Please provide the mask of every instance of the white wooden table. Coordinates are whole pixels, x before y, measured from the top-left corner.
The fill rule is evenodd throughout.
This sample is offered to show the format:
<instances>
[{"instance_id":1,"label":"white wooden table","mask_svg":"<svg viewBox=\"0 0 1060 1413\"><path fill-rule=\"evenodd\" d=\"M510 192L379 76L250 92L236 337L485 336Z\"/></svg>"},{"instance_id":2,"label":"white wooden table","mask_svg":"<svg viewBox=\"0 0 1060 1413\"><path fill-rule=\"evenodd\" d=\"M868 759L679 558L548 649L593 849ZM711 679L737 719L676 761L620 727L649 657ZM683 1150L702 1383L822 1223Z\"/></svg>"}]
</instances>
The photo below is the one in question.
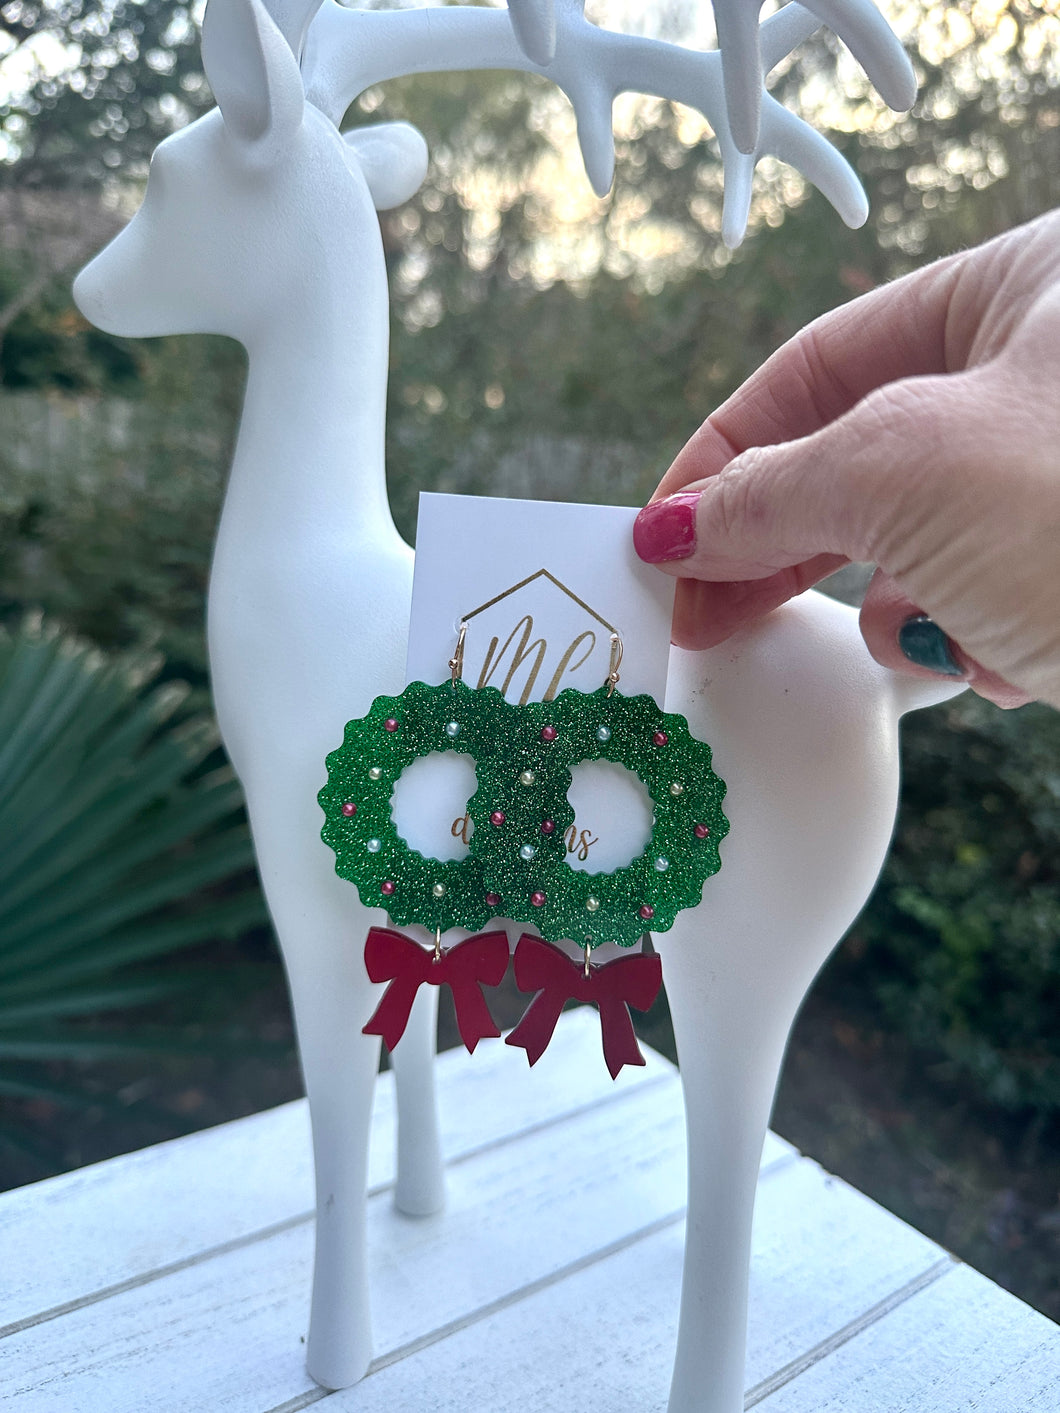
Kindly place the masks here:
<instances>
[{"instance_id":1,"label":"white wooden table","mask_svg":"<svg viewBox=\"0 0 1060 1413\"><path fill-rule=\"evenodd\" d=\"M309 1380L302 1364L312 1247L312 1197L307 1110L297 1103L0 1196L0 1405L24 1413L290 1413L326 1401L329 1413L657 1413L665 1409L680 1281L684 1171L682 1102L676 1071L658 1055L612 1084L601 1061L595 1013L566 1014L549 1053L531 1072L521 1051L486 1041L475 1057L452 1051L438 1062L451 1200L437 1218L409 1219L392 1209L394 1104L391 1075L382 1076L377 1095L371 1167L370 1235L377 1358L362 1384L330 1396ZM771 1135L762 1163L753 1265L747 1405L771 1413L958 1413L1055 1413L1060 1407L1060 1329Z\"/></svg>"}]
</instances>

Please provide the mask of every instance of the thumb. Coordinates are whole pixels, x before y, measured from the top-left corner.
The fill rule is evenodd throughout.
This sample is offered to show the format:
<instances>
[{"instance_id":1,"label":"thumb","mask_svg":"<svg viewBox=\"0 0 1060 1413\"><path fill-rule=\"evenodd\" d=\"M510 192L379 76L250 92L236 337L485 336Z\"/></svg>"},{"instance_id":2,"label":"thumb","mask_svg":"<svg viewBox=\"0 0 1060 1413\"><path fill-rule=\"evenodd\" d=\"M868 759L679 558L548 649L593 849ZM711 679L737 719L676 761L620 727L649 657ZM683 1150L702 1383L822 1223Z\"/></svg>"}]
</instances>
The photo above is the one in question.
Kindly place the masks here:
<instances>
[{"instance_id":1,"label":"thumb","mask_svg":"<svg viewBox=\"0 0 1060 1413\"><path fill-rule=\"evenodd\" d=\"M904 379L871 392L843 416L803 439L746 450L714 475L644 508L635 524L634 541L639 556L677 576L724 583L767 578L823 555L882 562L903 557L903 546L947 494L948 471L960 464L967 420L960 389L961 375Z\"/></svg>"}]
</instances>

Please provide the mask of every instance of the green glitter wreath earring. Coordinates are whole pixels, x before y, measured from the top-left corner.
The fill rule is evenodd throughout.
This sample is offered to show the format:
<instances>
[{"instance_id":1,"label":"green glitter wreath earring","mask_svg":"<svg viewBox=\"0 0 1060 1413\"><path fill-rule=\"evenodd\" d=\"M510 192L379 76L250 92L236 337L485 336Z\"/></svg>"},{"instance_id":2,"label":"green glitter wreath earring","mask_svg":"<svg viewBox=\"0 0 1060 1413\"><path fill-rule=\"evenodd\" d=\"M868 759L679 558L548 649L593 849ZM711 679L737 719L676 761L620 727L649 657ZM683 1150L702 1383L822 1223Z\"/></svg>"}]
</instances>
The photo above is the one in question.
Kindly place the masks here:
<instances>
[{"instance_id":1,"label":"green glitter wreath earring","mask_svg":"<svg viewBox=\"0 0 1060 1413\"><path fill-rule=\"evenodd\" d=\"M389 979L411 997L420 983L448 980L439 936L453 926L474 932L495 916L535 925L542 937L523 936L514 961L519 988L539 992L507 1042L525 1047L532 1065L544 1050L566 998L599 1003L609 1067L641 1062L626 1007L650 1007L662 981L658 957L631 958L602 968L591 965L591 951L605 941L632 948L648 930L667 931L680 911L698 904L704 884L720 867L719 843L730 827L721 807L726 787L712 769L710 747L691 736L683 716L663 712L649 695L628 698L617 692L622 638L614 632L608 678L596 693L567 689L552 701L513 706L494 688L469 689L461 679L466 625L462 623L448 681L435 686L412 682L398 697L378 697L365 717L348 723L343 745L327 757L328 782L318 796L326 815L322 838L335 850L337 873L356 884L365 905L386 907L397 925L421 924L435 933L434 967L423 967L423 948L406 939L411 950L392 976L370 963L380 947L366 949L373 980ZM575 817L567 796L574 764L601 759L620 764L640 778L653 802L653 828L646 848L626 866L604 874L574 870L566 861L566 837ZM398 834L391 813L392 786L412 759L441 750L458 750L474 759L478 786L466 809L472 824L469 855L446 863L417 853ZM551 943L571 941L585 952L583 969ZM485 983L497 965L492 953L475 979ZM386 1007L390 992L365 1030L386 1035L388 1031L373 1027Z\"/></svg>"},{"instance_id":2,"label":"green glitter wreath earring","mask_svg":"<svg viewBox=\"0 0 1060 1413\"><path fill-rule=\"evenodd\" d=\"M396 780L413 760L435 752L450 750L470 755L476 761L488 759L508 730L512 708L494 687L472 692L460 679L463 633L455 656L450 662L451 680L434 688L414 681L398 697L377 697L366 716L347 723L342 746L327 756L328 782L317 795L326 817L321 837L336 853L336 872L355 884L365 906L384 906L398 926L424 925L435 934L433 951L394 929L372 927L365 942L365 964L371 981L390 983L363 1033L381 1035L391 1051L402 1038L419 985L451 986L459 1031L468 1050L473 1052L479 1039L500 1034L486 1006L480 986L500 984L509 962L509 945L505 931L494 931L444 949L441 934L457 926L476 933L499 908L501 900L487 889L478 857L444 861L425 857L403 840L393 821L391 799Z\"/></svg>"}]
</instances>

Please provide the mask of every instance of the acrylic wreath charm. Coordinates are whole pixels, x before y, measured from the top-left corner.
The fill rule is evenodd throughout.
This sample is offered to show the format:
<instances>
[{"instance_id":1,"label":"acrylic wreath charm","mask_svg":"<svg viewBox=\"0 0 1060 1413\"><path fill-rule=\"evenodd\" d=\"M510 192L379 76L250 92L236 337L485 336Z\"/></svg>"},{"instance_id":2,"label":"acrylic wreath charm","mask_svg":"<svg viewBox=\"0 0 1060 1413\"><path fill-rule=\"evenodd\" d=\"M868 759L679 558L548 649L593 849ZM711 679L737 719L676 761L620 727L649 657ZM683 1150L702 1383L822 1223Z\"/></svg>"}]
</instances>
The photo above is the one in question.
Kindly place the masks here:
<instances>
[{"instance_id":1,"label":"acrylic wreath charm","mask_svg":"<svg viewBox=\"0 0 1060 1413\"><path fill-rule=\"evenodd\" d=\"M719 844L729 827L721 806L726 787L712 770L710 746L692 737L683 716L664 713L649 695L628 698L615 691L616 659L606 684L591 695L569 688L552 701L513 706L494 688L469 689L459 678L460 654L451 661L452 679L435 687L413 682L397 697L378 697L365 717L347 723L343 745L327 757L328 781L318 797L327 817L321 837L335 851L337 873L355 884L364 905L385 906L397 926L421 925L436 933L433 951L392 929L371 928L365 947L370 979L391 983L365 1032L382 1035L391 1049L401 1037L419 984L451 985L462 1038L470 1051L481 1037L499 1035L479 988L500 983L508 961L507 935L496 930L443 950L440 936L455 926L477 933L493 916L533 924L541 937L524 934L515 952L515 976L520 989L537 994L507 1042L525 1048L531 1065L544 1053L566 999L594 1002L600 1009L605 1057L613 1076L626 1064L642 1064L627 1007L648 1010L662 983L658 956L640 954L601 966L592 965L591 952L604 941L632 948L648 930L665 932L680 911L700 902L704 882L720 868ZM654 820L647 846L629 864L606 874L575 870L566 861L565 837L575 818L567 796L575 764L597 760L616 762L640 777L653 803ZM462 860L433 860L412 849L396 830L391 811L392 788L415 758L447 749L467 754L475 761L478 788L466 808L472 824L469 852ZM582 948L585 962L574 962L556 943L566 940Z\"/></svg>"}]
</instances>

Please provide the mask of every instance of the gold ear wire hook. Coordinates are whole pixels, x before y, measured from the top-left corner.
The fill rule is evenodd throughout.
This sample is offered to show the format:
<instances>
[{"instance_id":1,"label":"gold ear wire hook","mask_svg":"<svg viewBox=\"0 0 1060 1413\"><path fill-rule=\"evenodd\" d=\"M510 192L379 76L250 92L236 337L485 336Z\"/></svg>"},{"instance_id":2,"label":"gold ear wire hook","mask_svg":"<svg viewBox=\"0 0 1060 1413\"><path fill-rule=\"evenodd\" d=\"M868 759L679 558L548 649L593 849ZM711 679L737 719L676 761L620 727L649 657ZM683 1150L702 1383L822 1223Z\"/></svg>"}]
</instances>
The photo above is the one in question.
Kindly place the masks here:
<instances>
[{"instance_id":1,"label":"gold ear wire hook","mask_svg":"<svg viewBox=\"0 0 1060 1413\"><path fill-rule=\"evenodd\" d=\"M590 939L587 939L584 945L584 975L585 979L589 979L591 970L590 961L592 948Z\"/></svg>"},{"instance_id":2,"label":"gold ear wire hook","mask_svg":"<svg viewBox=\"0 0 1060 1413\"><path fill-rule=\"evenodd\" d=\"M462 679L465 639L467 631L467 622L461 622L456 646L453 657L447 662L451 672L451 682L453 686Z\"/></svg>"},{"instance_id":3,"label":"gold ear wire hook","mask_svg":"<svg viewBox=\"0 0 1060 1413\"><path fill-rule=\"evenodd\" d=\"M433 961L437 962L441 960L442 951L441 946L441 931L440 926L436 926L436 932L433 956Z\"/></svg>"},{"instance_id":4,"label":"gold ear wire hook","mask_svg":"<svg viewBox=\"0 0 1060 1413\"><path fill-rule=\"evenodd\" d=\"M619 667L623 656L623 647L622 640L617 631L612 631L610 640L611 648L609 671L607 678L607 696L610 697L620 679Z\"/></svg>"}]
</instances>

